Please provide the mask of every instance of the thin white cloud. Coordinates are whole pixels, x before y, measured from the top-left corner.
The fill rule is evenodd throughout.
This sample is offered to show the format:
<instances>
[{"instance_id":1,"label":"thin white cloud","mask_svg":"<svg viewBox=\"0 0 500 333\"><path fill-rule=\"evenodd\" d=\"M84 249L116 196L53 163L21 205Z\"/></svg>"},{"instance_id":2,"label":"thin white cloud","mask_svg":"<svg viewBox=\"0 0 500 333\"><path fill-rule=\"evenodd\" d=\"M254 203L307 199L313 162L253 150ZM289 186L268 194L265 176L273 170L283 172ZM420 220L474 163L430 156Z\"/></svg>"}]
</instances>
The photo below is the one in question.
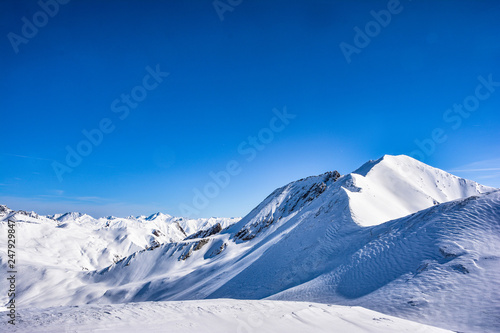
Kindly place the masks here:
<instances>
[{"instance_id":1,"label":"thin white cloud","mask_svg":"<svg viewBox=\"0 0 500 333\"><path fill-rule=\"evenodd\" d=\"M98 203L104 203L113 201L109 199L96 196L75 196L77 197L69 196L64 196L64 191L62 190L51 190L50 193L55 193L53 194L47 194L39 195L35 196L42 199L42 200L46 199L47 200L56 199L62 202L66 201L78 203L78 202L82 202L87 203L87 202Z\"/></svg>"},{"instance_id":2,"label":"thin white cloud","mask_svg":"<svg viewBox=\"0 0 500 333\"><path fill-rule=\"evenodd\" d=\"M496 178L500 179L500 174L489 174L491 175L486 175L475 177L478 179L498 179Z\"/></svg>"},{"instance_id":3,"label":"thin white cloud","mask_svg":"<svg viewBox=\"0 0 500 333\"><path fill-rule=\"evenodd\" d=\"M478 172L495 171L500 171L500 168L484 168L480 169L457 169L449 170L452 172Z\"/></svg>"},{"instance_id":4,"label":"thin white cloud","mask_svg":"<svg viewBox=\"0 0 500 333\"><path fill-rule=\"evenodd\" d=\"M459 166L454 168L447 171L458 176L475 180L486 180L483 184L495 187L500 187L500 157L495 159L483 160L474 162L466 165Z\"/></svg>"},{"instance_id":5,"label":"thin white cloud","mask_svg":"<svg viewBox=\"0 0 500 333\"><path fill-rule=\"evenodd\" d=\"M481 172L500 171L500 158L495 158L497 159L491 159L478 161L464 165L453 168L448 172Z\"/></svg>"},{"instance_id":6,"label":"thin white cloud","mask_svg":"<svg viewBox=\"0 0 500 333\"><path fill-rule=\"evenodd\" d=\"M15 154L3 153L3 155L5 155L9 156L22 158L29 159L41 160L48 161L53 161L50 159L42 158L40 157L30 156Z\"/></svg>"},{"instance_id":7,"label":"thin white cloud","mask_svg":"<svg viewBox=\"0 0 500 333\"><path fill-rule=\"evenodd\" d=\"M108 199L95 196L82 196L80 197L75 197L74 199L81 201L88 202L109 202L110 200Z\"/></svg>"}]
</instances>

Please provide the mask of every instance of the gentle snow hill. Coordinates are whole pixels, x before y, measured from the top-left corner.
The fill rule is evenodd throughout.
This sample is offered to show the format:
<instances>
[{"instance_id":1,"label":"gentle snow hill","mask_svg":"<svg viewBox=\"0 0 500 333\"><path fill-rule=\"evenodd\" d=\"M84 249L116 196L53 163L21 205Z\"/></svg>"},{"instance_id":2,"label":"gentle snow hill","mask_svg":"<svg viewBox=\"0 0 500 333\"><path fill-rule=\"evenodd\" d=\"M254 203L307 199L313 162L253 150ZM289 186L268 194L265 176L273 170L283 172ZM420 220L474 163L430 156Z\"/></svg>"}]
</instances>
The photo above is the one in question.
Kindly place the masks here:
<instances>
[{"instance_id":1,"label":"gentle snow hill","mask_svg":"<svg viewBox=\"0 0 500 333\"><path fill-rule=\"evenodd\" d=\"M142 332L197 333L201 332L210 333L238 332L301 333L307 332L322 333L346 332L357 333L372 332L399 333L406 332L439 333L452 332L386 315L359 307L351 307L301 302L263 301L251 301L220 299L210 300L175 302L149 302L114 305L90 305L22 310L18 313L19 319L14 329L4 320L0 322L0 328L10 332L26 333L111 332L131 333Z\"/></svg>"}]
</instances>

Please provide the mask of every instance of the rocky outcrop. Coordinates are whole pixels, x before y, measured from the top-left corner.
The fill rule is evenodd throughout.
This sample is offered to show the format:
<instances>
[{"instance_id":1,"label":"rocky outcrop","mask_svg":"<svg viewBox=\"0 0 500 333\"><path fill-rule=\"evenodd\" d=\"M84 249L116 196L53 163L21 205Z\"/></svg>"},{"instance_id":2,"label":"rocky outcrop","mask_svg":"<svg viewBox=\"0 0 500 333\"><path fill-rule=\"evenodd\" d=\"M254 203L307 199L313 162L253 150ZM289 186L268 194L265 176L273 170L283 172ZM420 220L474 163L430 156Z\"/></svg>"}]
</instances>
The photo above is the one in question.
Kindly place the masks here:
<instances>
[{"instance_id":1,"label":"rocky outcrop","mask_svg":"<svg viewBox=\"0 0 500 333\"><path fill-rule=\"evenodd\" d=\"M220 223L216 223L216 224L209 228L204 230L200 230L200 231L192 235L188 236L185 240L201 238L205 238L216 234L222 231L222 226Z\"/></svg>"},{"instance_id":2,"label":"rocky outcrop","mask_svg":"<svg viewBox=\"0 0 500 333\"><path fill-rule=\"evenodd\" d=\"M235 242L244 241L248 241L254 238L260 233L267 228L281 220L301 210L327 190L327 188L341 177L340 173L336 171L330 171L319 176L315 176L301 179L286 186L274 191L269 197L264 200L265 204L257 207L254 211L268 211L265 215L255 220L250 224L246 224L240 230L236 232L233 239Z\"/></svg>"}]
</instances>

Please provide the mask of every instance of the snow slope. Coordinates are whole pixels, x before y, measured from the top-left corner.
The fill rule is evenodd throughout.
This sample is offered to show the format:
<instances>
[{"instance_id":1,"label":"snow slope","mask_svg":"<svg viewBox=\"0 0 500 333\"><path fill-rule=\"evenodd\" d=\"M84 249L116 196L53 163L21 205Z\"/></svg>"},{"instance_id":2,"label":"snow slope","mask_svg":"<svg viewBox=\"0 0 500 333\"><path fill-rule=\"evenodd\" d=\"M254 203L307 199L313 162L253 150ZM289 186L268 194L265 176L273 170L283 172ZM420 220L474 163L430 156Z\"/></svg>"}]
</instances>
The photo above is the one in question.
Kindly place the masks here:
<instances>
[{"instance_id":1,"label":"snow slope","mask_svg":"<svg viewBox=\"0 0 500 333\"><path fill-rule=\"evenodd\" d=\"M341 176L335 171L293 182L275 191L239 222L228 226L212 224L209 229L178 241L165 243L135 252L105 268L67 273L66 280L45 279L45 285L31 278L26 288L37 291L22 299L26 306L38 306L178 300L218 298L300 300L362 306L423 323L461 331L494 332L500 324L500 296L497 292L500 280L500 191L452 175L424 164L406 156L386 156L376 161L370 161L351 174Z\"/></svg>"},{"instance_id":2,"label":"snow slope","mask_svg":"<svg viewBox=\"0 0 500 333\"><path fill-rule=\"evenodd\" d=\"M415 332L444 333L448 331L401 319L358 307L352 307L300 302L252 301L222 299L218 300L187 301L183 302L149 302L114 305L87 305L72 307L57 307L45 309L22 310L19 314L20 319L14 330L5 320L0 322L1 331L32 333L83 332L115 332L128 333L145 332L194 333L203 332L210 333L239 332L285 332L289 333L318 332L360 333L369 332Z\"/></svg>"}]
</instances>

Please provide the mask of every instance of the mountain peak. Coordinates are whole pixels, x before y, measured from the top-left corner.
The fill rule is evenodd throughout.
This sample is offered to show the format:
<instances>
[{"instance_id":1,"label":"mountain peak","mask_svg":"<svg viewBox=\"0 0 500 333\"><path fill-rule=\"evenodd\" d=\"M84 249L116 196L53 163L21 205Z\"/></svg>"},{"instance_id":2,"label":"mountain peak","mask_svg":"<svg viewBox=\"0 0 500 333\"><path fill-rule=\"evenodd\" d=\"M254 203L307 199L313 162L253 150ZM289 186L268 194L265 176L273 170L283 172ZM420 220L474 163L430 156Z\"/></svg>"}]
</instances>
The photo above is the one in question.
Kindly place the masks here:
<instances>
[{"instance_id":1,"label":"mountain peak","mask_svg":"<svg viewBox=\"0 0 500 333\"><path fill-rule=\"evenodd\" d=\"M352 173L358 174L366 177L368 173L374 168L379 165L390 166L388 167L393 167L397 165L416 166L424 166L431 167L424 163L417 160L409 156L405 155L389 155L387 154L376 160L370 160L354 171Z\"/></svg>"},{"instance_id":2,"label":"mountain peak","mask_svg":"<svg viewBox=\"0 0 500 333\"><path fill-rule=\"evenodd\" d=\"M379 159L366 163L351 174L353 180L346 186L354 219L357 223L364 226L379 224L388 220L398 218L429 207L436 204L483 193L493 190L493 188L481 185L473 181L464 179L428 165L406 155L385 155Z\"/></svg>"},{"instance_id":3,"label":"mountain peak","mask_svg":"<svg viewBox=\"0 0 500 333\"><path fill-rule=\"evenodd\" d=\"M147 218L144 220L151 221L158 219L167 219L173 217L170 215L159 212L157 212L147 217Z\"/></svg>"},{"instance_id":4,"label":"mountain peak","mask_svg":"<svg viewBox=\"0 0 500 333\"><path fill-rule=\"evenodd\" d=\"M9 209L6 205L0 205L0 214L7 213L11 211L13 210Z\"/></svg>"}]
</instances>

